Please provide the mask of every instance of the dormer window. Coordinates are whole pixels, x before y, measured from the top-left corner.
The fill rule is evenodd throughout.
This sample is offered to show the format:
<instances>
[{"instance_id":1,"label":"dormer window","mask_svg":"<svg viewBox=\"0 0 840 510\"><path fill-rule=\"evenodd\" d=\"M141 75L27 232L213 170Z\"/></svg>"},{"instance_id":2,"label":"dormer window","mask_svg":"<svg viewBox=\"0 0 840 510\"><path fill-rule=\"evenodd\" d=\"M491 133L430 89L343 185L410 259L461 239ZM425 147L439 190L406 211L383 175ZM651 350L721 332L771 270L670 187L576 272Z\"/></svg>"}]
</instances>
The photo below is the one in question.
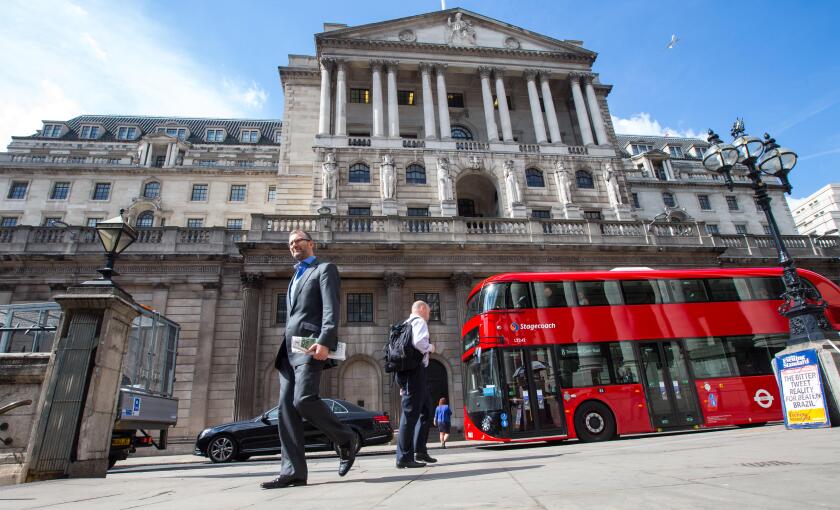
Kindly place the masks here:
<instances>
[{"instance_id":1,"label":"dormer window","mask_svg":"<svg viewBox=\"0 0 840 510\"><path fill-rule=\"evenodd\" d=\"M186 128L172 128L169 127L165 128L159 128L159 132L166 134L167 136L176 137L180 140L185 140L187 136L187 132Z\"/></svg>"},{"instance_id":2,"label":"dormer window","mask_svg":"<svg viewBox=\"0 0 840 510\"><path fill-rule=\"evenodd\" d=\"M694 146L693 149L695 157L702 159L706 149L704 147L698 146Z\"/></svg>"},{"instance_id":3,"label":"dormer window","mask_svg":"<svg viewBox=\"0 0 840 510\"><path fill-rule=\"evenodd\" d=\"M683 158L683 152L681 147L679 146L669 146L668 148L670 156L673 158Z\"/></svg>"},{"instance_id":4,"label":"dormer window","mask_svg":"<svg viewBox=\"0 0 840 510\"><path fill-rule=\"evenodd\" d=\"M117 140L133 140L137 138L137 128L128 126L120 126L117 131Z\"/></svg>"},{"instance_id":5,"label":"dormer window","mask_svg":"<svg viewBox=\"0 0 840 510\"><path fill-rule=\"evenodd\" d=\"M631 144L631 154L636 155L651 151L653 150L653 146L648 144Z\"/></svg>"},{"instance_id":6,"label":"dormer window","mask_svg":"<svg viewBox=\"0 0 840 510\"><path fill-rule=\"evenodd\" d=\"M220 142L224 141L226 133L224 129L208 129L206 132L206 142Z\"/></svg>"},{"instance_id":7,"label":"dormer window","mask_svg":"<svg viewBox=\"0 0 840 510\"><path fill-rule=\"evenodd\" d=\"M257 143L260 138L260 131L255 129L247 129L241 131L241 143Z\"/></svg>"},{"instance_id":8,"label":"dormer window","mask_svg":"<svg viewBox=\"0 0 840 510\"><path fill-rule=\"evenodd\" d=\"M274 131L274 143L278 143L278 144L282 142L282 130L278 129Z\"/></svg>"},{"instance_id":9,"label":"dormer window","mask_svg":"<svg viewBox=\"0 0 840 510\"><path fill-rule=\"evenodd\" d=\"M85 125L81 127L79 138L84 139L95 139L99 137L100 128L98 126L90 125Z\"/></svg>"},{"instance_id":10,"label":"dormer window","mask_svg":"<svg viewBox=\"0 0 840 510\"><path fill-rule=\"evenodd\" d=\"M42 132L42 136L52 138L59 138L61 135L63 125L60 124L45 124Z\"/></svg>"}]
</instances>

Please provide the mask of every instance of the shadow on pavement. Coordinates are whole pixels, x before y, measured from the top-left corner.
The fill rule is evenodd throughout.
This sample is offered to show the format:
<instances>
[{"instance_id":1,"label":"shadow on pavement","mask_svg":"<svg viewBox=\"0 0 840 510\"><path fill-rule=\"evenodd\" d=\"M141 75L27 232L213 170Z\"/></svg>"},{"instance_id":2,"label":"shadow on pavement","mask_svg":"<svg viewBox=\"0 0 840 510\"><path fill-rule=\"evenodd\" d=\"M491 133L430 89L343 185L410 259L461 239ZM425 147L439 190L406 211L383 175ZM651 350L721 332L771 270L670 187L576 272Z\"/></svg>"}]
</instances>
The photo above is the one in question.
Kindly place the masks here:
<instances>
[{"instance_id":1,"label":"shadow on pavement","mask_svg":"<svg viewBox=\"0 0 840 510\"><path fill-rule=\"evenodd\" d=\"M420 478L424 480L443 480L477 476L484 476L499 473L536 469L544 467L544 465L530 465L528 466L523 466L504 468L497 468L475 469L462 471L448 472L441 472L435 473L432 467L430 471L422 469L410 470L413 474L360 479L342 480L337 480L313 484L310 485L324 485L344 483L354 483L358 482L367 483L386 483L407 481L411 481Z\"/></svg>"}]
</instances>

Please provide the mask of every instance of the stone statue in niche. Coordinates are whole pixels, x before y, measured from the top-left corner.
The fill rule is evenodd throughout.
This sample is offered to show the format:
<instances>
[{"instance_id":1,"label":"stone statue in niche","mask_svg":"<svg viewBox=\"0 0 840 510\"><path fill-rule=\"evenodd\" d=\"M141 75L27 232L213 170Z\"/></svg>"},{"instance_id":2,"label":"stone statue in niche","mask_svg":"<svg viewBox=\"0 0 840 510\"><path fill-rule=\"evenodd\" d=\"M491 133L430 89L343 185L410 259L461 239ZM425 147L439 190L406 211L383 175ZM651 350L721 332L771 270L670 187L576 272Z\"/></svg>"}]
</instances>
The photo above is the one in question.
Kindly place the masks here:
<instances>
[{"instance_id":1,"label":"stone statue in niche","mask_svg":"<svg viewBox=\"0 0 840 510\"><path fill-rule=\"evenodd\" d=\"M462 13L459 12L455 14L454 21L451 15L447 20L448 33L447 34L447 44L452 44L456 38L460 41L470 43L468 44L476 45L476 33L471 22L462 19Z\"/></svg>"},{"instance_id":2,"label":"stone statue in niche","mask_svg":"<svg viewBox=\"0 0 840 510\"><path fill-rule=\"evenodd\" d=\"M381 173L381 188L382 198L386 200L391 200L395 198L396 186L396 171L393 157L387 154L382 156L382 162L380 167Z\"/></svg>"},{"instance_id":3,"label":"stone statue in niche","mask_svg":"<svg viewBox=\"0 0 840 510\"><path fill-rule=\"evenodd\" d=\"M621 204L620 193L615 170L614 171L611 163L607 163L604 174L604 178L608 196L611 206L616 206Z\"/></svg>"},{"instance_id":4,"label":"stone statue in niche","mask_svg":"<svg viewBox=\"0 0 840 510\"><path fill-rule=\"evenodd\" d=\"M521 192L514 171L514 160L506 160L504 163L504 174L506 189L511 206L522 203Z\"/></svg>"},{"instance_id":5,"label":"stone statue in niche","mask_svg":"<svg viewBox=\"0 0 840 510\"><path fill-rule=\"evenodd\" d=\"M338 175L337 165L335 159L335 153L331 152L327 152L322 166L323 176L323 199L337 199Z\"/></svg>"},{"instance_id":6,"label":"stone statue in niche","mask_svg":"<svg viewBox=\"0 0 840 510\"><path fill-rule=\"evenodd\" d=\"M572 203L571 189L568 174L562 161L557 161L555 165L555 181L557 188L558 200L561 205L567 205Z\"/></svg>"},{"instance_id":7,"label":"stone statue in niche","mask_svg":"<svg viewBox=\"0 0 840 510\"><path fill-rule=\"evenodd\" d=\"M441 201L448 201L453 200L452 183L452 178L450 172L450 167L448 159L444 157L439 157L437 160L437 169L439 192L439 197Z\"/></svg>"}]
</instances>

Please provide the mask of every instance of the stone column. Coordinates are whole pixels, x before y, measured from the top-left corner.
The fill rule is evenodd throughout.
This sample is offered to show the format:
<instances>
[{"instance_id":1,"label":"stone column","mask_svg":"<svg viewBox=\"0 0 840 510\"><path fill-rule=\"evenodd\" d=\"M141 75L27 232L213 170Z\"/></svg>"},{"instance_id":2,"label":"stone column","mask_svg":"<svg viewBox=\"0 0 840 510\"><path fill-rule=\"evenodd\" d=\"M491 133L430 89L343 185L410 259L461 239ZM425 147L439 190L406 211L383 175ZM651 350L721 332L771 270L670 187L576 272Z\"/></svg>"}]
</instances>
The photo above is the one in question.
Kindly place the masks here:
<instances>
[{"instance_id":1,"label":"stone column","mask_svg":"<svg viewBox=\"0 0 840 510\"><path fill-rule=\"evenodd\" d=\"M422 83L422 95L424 118L424 130L426 139L436 139L436 134L434 107L434 102L431 81L431 75L432 65L427 63L420 63L420 67Z\"/></svg>"},{"instance_id":2,"label":"stone column","mask_svg":"<svg viewBox=\"0 0 840 510\"><path fill-rule=\"evenodd\" d=\"M220 286L220 282L204 282L202 288L200 320L194 369L191 391L191 404L188 429L191 434L197 434L208 425L207 411L210 380L214 347L214 335Z\"/></svg>"},{"instance_id":3,"label":"stone column","mask_svg":"<svg viewBox=\"0 0 840 510\"><path fill-rule=\"evenodd\" d=\"M599 145L605 145L609 143L600 108L595 92L593 84L594 74L588 73L583 76L584 80L588 105L594 128L597 141Z\"/></svg>"},{"instance_id":4,"label":"stone column","mask_svg":"<svg viewBox=\"0 0 840 510\"><path fill-rule=\"evenodd\" d=\"M496 90L500 121L502 129L503 140L506 142L513 142L512 127L511 122L503 78L504 78L504 74L503 70L498 68L494 70Z\"/></svg>"},{"instance_id":5,"label":"stone column","mask_svg":"<svg viewBox=\"0 0 840 510\"><path fill-rule=\"evenodd\" d=\"M440 128L440 137L443 141L451 139L451 128L449 115L448 98L445 79L446 64L436 64L435 66L437 85L438 107L438 112Z\"/></svg>"},{"instance_id":6,"label":"stone column","mask_svg":"<svg viewBox=\"0 0 840 510\"><path fill-rule=\"evenodd\" d=\"M153 146L151 142L147 142L146 147L147 147L145 155L145 160L143 164L146 167L151 167L153 163L153 154L154 150Z\"/></svg>"},{"instance_id":7,"label":"stone column","mask_svg":"<svg viewBox=\"0 0 840 510\"><path fill-rule=\"evenodd\" d=\"M372 82L372 99L373 103L372 107L373 117L373 137L384 137L383 103L381 74L382 66L382 61L371 60Z\"/></svg>"},{"instance_id":8,"label":"stone column","mask_svg":"<svg viewBox=\"0 0 840 510\"><path fill-rule=\"evenodd\" d=\"M174 144L168 144L163 167L168 167L170 166L171 156L173 145Z\"/></svg>"},{"instance_id":9,"label":"stone column","mask_svg":"<svg viewBox=\"0 0 840 510\"><path fill-rule=\"evenodd\" d=\"M585 145L590 145L594 144L592 133L580 85L581 73L570 73L569 77L572 90L573 99L583 143Z\"/></svg>"},{"instance_id":10,"label":"stone column","mask_svg":"<svg viewBox=\"0 0 840 510\"><path fill-rule=\"evenodd\" d=\"M543 102L549 130L550 140L553 143L562 143L560 131L555 108L547 74L543 72L544 73L540 73L540 80Z\"/></svg>"},{"instance_id":11,"label":"stone column","mask_svg":"<svg viewBox=\"0 0 840 510\"><path fill-rule=\"evenodd\" d=\"M451 276L450 281L455 291L455 295L457 310L458 332L466 321L467 317L467 299L472 288L472 274L464 272L456 272Z\"/></svg>"},{"instance_id":12,"label":"stone column","mask_svg":"<svg viewBox=\"0 0 840 510\"><path fill-rule=\"evenodd\" d=\"M330 134L331 96L331 68L333 63L332 59L322 57L320 62L321 68L321 86L320 101L319 120L318 135L326 135Z\"/></svg>"},{"instance_id":13,"label":"stone column","mask_svg":"<svg viewBox=\"0 0 840 510\"><path fill-rule=\"evenodd\" d=\"M397 75L398 62L394 61L390 61L386 63L387 74L388 116L388 136L391 138L400 138L399 118L396 73Z\"/></svg>"},{"instance_id":14,"label":"stone column","mask_svg":"<svg viewBox=\"0 0 840 510\"><path fill-rule=\"evenodd\" d=\"M490 76L492 69L488 67L479 67L479 71L481 82L483 104L486 126L488 137L488 141L493 142L498 141L498 129L495 120L495 113L493 103L492 92L490 84Z\"/></svg>"},{"instance_id":15,"label":"stone column","mask_svg":"<svg viewBox=\"0 0 840 510\"><path fill-rule=\"evenodd\" d=\"M342 58L336 61L337 66L336 75L336 117L335 134L338 136L347 136L346 124L347 116L346 112L347 100L346 67L346 63Z\"/></svg>"},{"instance_id":16,"label":"stone column","mask_svg":"<svg viewBox=\"0 0 840 510\"><path fill-rule=\"evenodd\" d=\"M402 291L406 277L401 273L387 272L383 278L387 292L388 306L388 315L390 324L395 324L400 322L406 318L411 310L404 310L402 300Z\"/></svg>"},{"instance_id":17,"label":"stone column","mask_svg":"<svg viewBox=\"0 0 840 510\"><path fill-rule=\"evenodd\" d=\"M234 420L242 420L254 416L256 389L257 357L259 344L261 299L263 275L258 273L243 273L241 277L242 283L242 309L239 352L238 353L234 400Z\"/></svg>"},{"instance_id":18,"label":"stone column","mask_svg":"<svg viewBox=\"0 0 840 510\"><path fill-rule=\"evenodd\" d=\"M543 116L539 102L539 97L535 82L537 73L537 70L525 70L524 75L526 80L532 117L537 143L545 143L547 140Z\"/></svg>"}]
</instances>

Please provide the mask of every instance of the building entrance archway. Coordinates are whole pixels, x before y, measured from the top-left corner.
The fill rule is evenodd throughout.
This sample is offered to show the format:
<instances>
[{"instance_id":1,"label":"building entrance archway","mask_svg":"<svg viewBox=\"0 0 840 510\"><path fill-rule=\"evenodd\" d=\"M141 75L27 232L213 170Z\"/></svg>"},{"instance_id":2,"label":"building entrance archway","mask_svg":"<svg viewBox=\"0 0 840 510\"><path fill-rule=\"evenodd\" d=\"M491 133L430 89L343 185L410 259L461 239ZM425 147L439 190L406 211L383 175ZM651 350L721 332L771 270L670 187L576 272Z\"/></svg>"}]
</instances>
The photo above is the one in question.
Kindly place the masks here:
<instances>
[{"instance_id":1,"label":"building entrance archway","mask_svg":"<svg viewBox=\"0 0 840 510\"><path fill-rule=\"evenodd\" d=\"M433 409L438 405L440 398L445 397L449 403L449 397L448 376L446 368L440 361L431 358L427 370L427 382Z\"/></svg>"},{"instance_id":2,"label":"building entrance archway","mask_svg":"<svg viewBox=\"0 0 840 510\"><path fill-rule=\"evenodd\" d=\"M499 217L498 191L494 182L486 176L477 174L470 174L459 179L456 185L456 195L458 206L458 215L462 217Z\"/></svg>"},{"instance_id":3,"label":"building entrance archway","mask_svg":"<svg viewBox=\"0 0 840 510\"><path fill-rule=\"evenodd\" d=\"M379 412L383 411L381 395L381 379L378 367L365 358L357 358L348 363L342 372L341 383L341 398L350 402L361 406L369 410Z\"/></svg>"}]
</instances>

